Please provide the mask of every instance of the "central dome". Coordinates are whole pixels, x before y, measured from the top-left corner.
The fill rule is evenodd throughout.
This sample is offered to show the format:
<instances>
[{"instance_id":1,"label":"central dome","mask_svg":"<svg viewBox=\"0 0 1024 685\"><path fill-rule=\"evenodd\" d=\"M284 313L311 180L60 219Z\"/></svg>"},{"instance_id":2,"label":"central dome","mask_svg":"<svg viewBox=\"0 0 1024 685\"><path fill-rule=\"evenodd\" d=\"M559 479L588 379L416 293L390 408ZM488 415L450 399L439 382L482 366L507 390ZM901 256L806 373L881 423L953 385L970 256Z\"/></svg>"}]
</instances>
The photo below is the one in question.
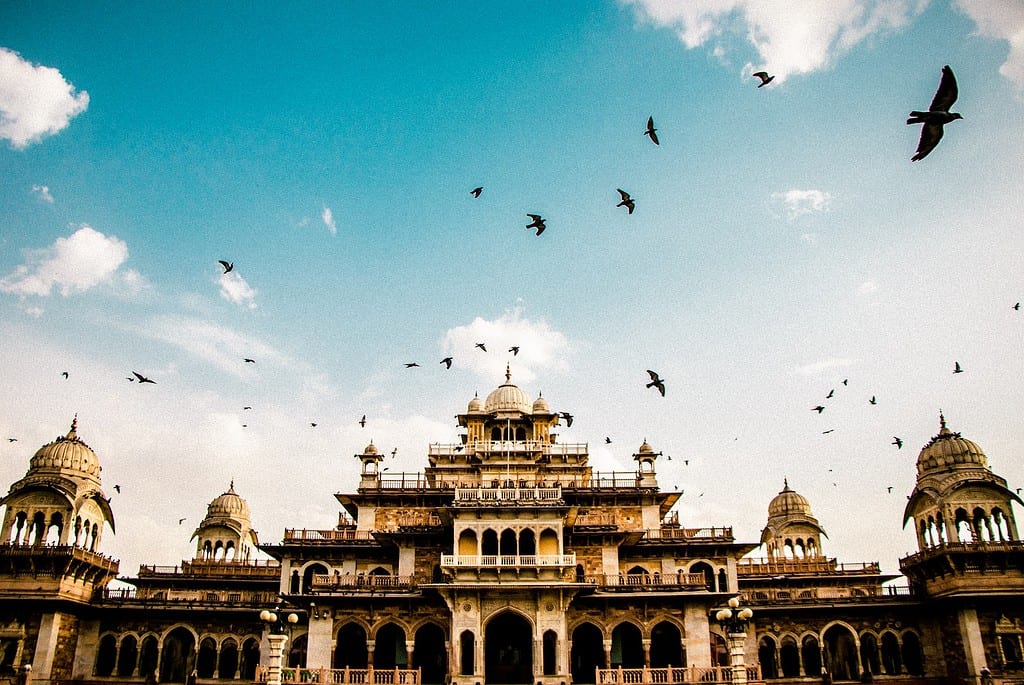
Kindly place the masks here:
<instances>
[{"instance_id":1,"label":"central dome","mask_svg":"<svg viewBox=\"0 0 1024 685\"><path fill-rule=\"evenodd\" d=\"M525 392L510 382L510 369L506 367L506 382L491 392L487 397L484 404L484 413L491 413L506 411L515 411L530 415L533 406L532 402Z\"/></svg>"},{"instance_id":2,"label":"central dome","mask_svg":"<svg viewBox=\"0 0 1024 685\"><path fill-rule=\"evenodd\" d=\"M41 470L72 470L98 479L101 469L97 456L90 447L77 436L77 417L74 418L67 436L59 436L56 440L41 447L30 460L30 471Z\"/></svg>"},{"instance_id":3,"label":"central dome","mask_svg":"<svg viewBox=\"0 0 1024 685\"><path fill-rule=\"evenodd\" d=\"M788 486L788 481L784 481L784 489L771 500L768 509L769 517L785 516L789 516L794 514L811 515L811 509L808 500Z\"/></svg>"},{"instance_id":4,"label":"central dome","mask_svg":"<svg viewBox=\"0 0 1024 685\"><path fill-rule=\"evenodd\" d=\"M250 517L250 511L247 502L233 490L233 482L229 485L229 490L211 501L208 507L207 519L223 517L238 519L242 519L248 521Z\"/></svg>"},{"instance_id":5,"label":"central dome","mask_svg":"<svg viewBox=\"0 0 1024 685\"><path fill-rule=\"evenodd\" d=\"M918 477L938 471L960 468L988 468L987 457L978 445L972 441L964 438L957 432L950 431L947 427L944 416L940 413L940 430L921 451L917 460Z\"/></svg>"}]
</instances>

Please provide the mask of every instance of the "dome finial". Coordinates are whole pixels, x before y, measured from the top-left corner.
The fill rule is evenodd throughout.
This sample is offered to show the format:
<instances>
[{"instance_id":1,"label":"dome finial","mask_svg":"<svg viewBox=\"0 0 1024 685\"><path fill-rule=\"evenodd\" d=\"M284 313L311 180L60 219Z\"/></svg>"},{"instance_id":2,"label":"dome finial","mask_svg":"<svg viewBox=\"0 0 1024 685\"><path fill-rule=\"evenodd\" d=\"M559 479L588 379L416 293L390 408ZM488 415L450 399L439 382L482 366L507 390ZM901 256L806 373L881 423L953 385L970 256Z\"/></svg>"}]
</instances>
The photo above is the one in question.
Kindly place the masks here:
<instances>
[{"instance_id":1,"label":"dome finial","mask_svg":"<svg viewBox=\"0 0 1024 685\"><path fill-rule=\"evenodd\" d=\"M784 490L785 490L789 489L788 482L788 478L786 477L784 477Z\"/></svg>"},{"instance_id":2,"label":"dome finial","mask_svg":"<svg viewBox=\"0 0 1024 685\"><path fill-rule=\"evenodd\" d=\"M73 418L73 420L69 432L66 437L69 439L77 439L77 411Z\"/></svg>"},{"instance_id":3,"label":"dome finial","mask_svg":"<svg viewBox=\"0 0 1024 685\"><path fill-rule=\"evenodd\" d=\"M234 482L233 477L230 481L229 486L229 491L227 492L234 493Z\"/></svg>"},{"instance_id":4,"label":"dome finial","mask_svg":"<svg viewBox=\"0 0 1024 685\"><path fill-rule=\"evenodd\" d=\"M510 372L510 366L507 362L506 369L506 373L505 375L506 379L506 383L510 382L511 375Z\"/></svg>"},{"instance_id":5,"label":"dome finial","mask_svg":"<svg viewBox=\"0 0 1024 685\"><path fill-rule=\"evenodd\" d=\"M946 429L946 423L943 412L940 408L940 429Z\"/></svg>"}]
</instances>

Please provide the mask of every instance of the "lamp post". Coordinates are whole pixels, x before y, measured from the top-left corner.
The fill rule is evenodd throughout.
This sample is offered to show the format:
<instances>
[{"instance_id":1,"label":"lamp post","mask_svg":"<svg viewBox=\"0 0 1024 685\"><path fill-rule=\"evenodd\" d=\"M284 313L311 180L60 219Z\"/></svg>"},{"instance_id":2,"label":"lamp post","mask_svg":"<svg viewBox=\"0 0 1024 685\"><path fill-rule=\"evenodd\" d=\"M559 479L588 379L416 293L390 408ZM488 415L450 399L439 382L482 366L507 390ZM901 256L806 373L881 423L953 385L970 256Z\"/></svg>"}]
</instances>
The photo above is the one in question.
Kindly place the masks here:
<instances>
[{"instance_id":1,"label":"lamp post","mask_svg":"<svg viewBox=\"0 0 1024 685\"><path fill-rule=\"evenodd\" d=\"M260 612L259 617L269 628L268 640L270 647L267 668L267 685L281 685L281 675L284 647L290 636L291 629L298 621L298 614L290 613L286 616L281 612L280 605L271 610L265 609ZM288 635L284 634L287 627Z\"/></svg>"},{"instance_id":2,"label":"lamp post","mask_svg":"<svg viewBox=\"0 0 1024 685\"><path fill-rule=\"evenodd\" d=\"M728 640L730 665L733 685L746 685L748 681L745 660L744 644L746 639L746 628L754 612L748 607L739 608L740 601L738 597L733 597L728 600L728 607L720 609L715 613L715 618L727 635Z\"/></svg>"}]
</instances>

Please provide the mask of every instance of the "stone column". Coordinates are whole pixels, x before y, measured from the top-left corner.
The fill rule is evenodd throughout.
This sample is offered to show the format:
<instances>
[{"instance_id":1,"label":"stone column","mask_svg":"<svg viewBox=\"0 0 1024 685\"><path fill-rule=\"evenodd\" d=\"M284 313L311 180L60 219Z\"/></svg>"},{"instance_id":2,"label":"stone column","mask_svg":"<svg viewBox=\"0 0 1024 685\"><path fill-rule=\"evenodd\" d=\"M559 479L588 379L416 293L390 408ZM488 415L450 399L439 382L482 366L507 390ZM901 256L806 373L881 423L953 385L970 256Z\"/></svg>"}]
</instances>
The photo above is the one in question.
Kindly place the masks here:
<instances>
[{"instance_id":1,"label":"stone column","mask_svg":"<svg viewBox=\"0 0 1024 685\"><path fill-rule=\"evenodd\" d=\"M269 645L269 653L267 661L267 677L266 681L267 685L281 685L281 672L284 647L288 639L287 635L279 634L269 634L267 638Z\"/></svg>"},{"instance_id":2,"label":"stone column","mask_svg":"<svg viewBox=\"0 0 1024 685\"><path fill-rule=\"evenodd\" d=\"M747 676L745 660L745 652L744 647L746 639L746 633L728 633L728 639L730 662L730 668L732 675L732 685L747 685Z\"/></svg>"},{"instance_id":3,"label":"stone column","mask_svg":"<svg viewBox=\"0 0 1024 685\"><path fill-rule=\"evenodd\" d=\"M651 639L642 639L642 645L644 656L644 667L650 668L651 664L650 653L651 643Z\"/></svg>"}]
</instances>

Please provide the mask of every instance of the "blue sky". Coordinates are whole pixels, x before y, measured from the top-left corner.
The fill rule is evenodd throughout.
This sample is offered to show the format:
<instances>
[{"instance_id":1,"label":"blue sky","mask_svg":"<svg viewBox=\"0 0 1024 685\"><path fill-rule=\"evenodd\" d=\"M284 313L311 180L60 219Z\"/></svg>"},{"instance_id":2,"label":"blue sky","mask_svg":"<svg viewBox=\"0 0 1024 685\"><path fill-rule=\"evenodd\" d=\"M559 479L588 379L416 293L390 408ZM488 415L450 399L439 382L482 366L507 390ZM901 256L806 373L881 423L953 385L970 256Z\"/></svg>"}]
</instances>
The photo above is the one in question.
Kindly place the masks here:
<instances>
[{"instance_id":1,"label":"blue sky","mask_svg":"<svg viewBox=\"0 0 1024 685\"><path fill-rule=\"evenodd\" d=\"M78 412L80 436L98 452L119 528L103 545L130 575L141 562L172 564L193 553L187 536L231 479L249 502L263 541L277 541L285 527L329 528L337 521L334 493L355 488L359 453L369 440L396 456L390 471L421 471L428 442L457 440L454 415L498 385L509 362L514 383L576 417L560 441L589 443L595 468L628 471L643 439L674 459L658 462L661 485L685 491L677 510L687 526L733 525L738 539L756 542L783 479L807 497L830 537L823 551L844 561L875 561L890 571L915 542L899 525L918 450L938 429L938 412L987 452L992 468L1016 486L1024 483L1020 459L1024 314L1010 307L1024 296L1020 242L1024 164L1024 9L1016 2L882 0L762 4L741 0L626 2L392 3L121 5L11 2L0 6L0 341L4 363L0 423L0 482L17 480L37 447L63 433ZM945 63L960 80L959 120L927 159L911 163L920 129L903 124L909 111L929 105ZM668 380L665 399L644 387L650 367ZM529 212L548 219L542 237L525 230ZM616 207L619 187L637 199L634 215ZM652 115L662 144L654 146L642 133ZM145 388L125 380L134 370L158 380ZM777 78L759 90L751 73L762 68Z\"/></svg>"}]
</instances>

